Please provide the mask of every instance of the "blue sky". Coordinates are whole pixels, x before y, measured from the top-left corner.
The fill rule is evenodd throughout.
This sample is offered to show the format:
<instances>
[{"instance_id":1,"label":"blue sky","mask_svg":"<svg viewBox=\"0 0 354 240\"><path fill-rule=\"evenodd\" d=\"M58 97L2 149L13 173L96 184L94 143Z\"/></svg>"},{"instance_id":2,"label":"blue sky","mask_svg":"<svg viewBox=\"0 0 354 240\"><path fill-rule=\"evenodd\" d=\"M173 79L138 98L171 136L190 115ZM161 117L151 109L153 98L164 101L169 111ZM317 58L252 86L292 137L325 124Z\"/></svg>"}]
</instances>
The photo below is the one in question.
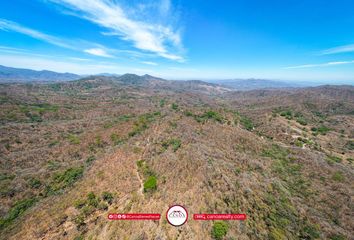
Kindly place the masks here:
<instances>
[{"instance_id":1,"label":"blue sky","mask_svg":"<svg viewBox=\"0 0 354 240\"><path fill-rule=\"evenodd\" d=\"M333 83L354 83L354 0L268 0L236 0L232 1L200 0L89 0L14 0L0 2L0 65L28 68L40 70L44 69L82 74L111 73L124 73L149 74L172 79L203 79L256 78L301 81L319 81Z\"/></svg>"}]
</instances>

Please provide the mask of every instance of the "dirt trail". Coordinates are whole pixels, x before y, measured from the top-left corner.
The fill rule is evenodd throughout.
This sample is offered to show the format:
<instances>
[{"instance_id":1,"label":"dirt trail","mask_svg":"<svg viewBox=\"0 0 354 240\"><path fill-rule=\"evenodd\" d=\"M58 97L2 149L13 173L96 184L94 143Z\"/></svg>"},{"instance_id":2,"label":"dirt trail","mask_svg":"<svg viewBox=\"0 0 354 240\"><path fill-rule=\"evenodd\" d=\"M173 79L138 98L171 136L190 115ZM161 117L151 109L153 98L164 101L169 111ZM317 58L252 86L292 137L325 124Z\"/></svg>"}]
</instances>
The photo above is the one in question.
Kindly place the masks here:
<instances>
[{"instance_id":1,"label":"dirt trail","mask_svg":"<svg viewBox=\"0 0 354 240\"><path fill-rule=\"evenodd\" d=\"M138 194L142 196L144 196L143 192L144 186L143 181L140 176L137 168L136 173L137 177L140 183L140 188L138 190Z\"/></svg>"},{"instance_id":2,"label":"dirt trail","mask_svg":"<svg viewBox=\"0 0 354 240\"><path fill-rule=\"evenodd\" d=\"M144 159L147 152L150 146L159 135L160 133L159 128L159 124L156 124L153 129L152 133L152 137L150 133L147 139L147 144L146 144L142 153L140 157L140 159ZM144 183L139 173L138 168L136 168L136 174L138 179L140 183L140 187L138 190L138 194L144 197L144 193L143 195L144 189Z\"/></svg>"}]
</instances>

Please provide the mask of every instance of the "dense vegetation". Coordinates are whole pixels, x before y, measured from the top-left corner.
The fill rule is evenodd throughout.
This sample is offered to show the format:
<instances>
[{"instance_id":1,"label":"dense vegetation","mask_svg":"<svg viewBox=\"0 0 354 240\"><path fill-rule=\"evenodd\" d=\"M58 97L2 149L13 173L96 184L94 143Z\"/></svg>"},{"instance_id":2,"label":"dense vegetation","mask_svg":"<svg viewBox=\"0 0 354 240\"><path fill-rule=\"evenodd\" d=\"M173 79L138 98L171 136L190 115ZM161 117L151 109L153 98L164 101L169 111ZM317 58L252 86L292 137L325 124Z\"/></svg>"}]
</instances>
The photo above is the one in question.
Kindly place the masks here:
<instances>
[{"instance_id":1,"label":"dense vegetation","mask_svg":"<svg viewBox=\"0 0 354 240\"><path fill-rule=\"evenodd\" d=\"M229 227L228 227L227 223L220 221L218 221L214 223L212 228L212 232L211 234L214 239L219 240L223 239L226 234L227 234L228 230Z\"/></svg>"}]
</instances>

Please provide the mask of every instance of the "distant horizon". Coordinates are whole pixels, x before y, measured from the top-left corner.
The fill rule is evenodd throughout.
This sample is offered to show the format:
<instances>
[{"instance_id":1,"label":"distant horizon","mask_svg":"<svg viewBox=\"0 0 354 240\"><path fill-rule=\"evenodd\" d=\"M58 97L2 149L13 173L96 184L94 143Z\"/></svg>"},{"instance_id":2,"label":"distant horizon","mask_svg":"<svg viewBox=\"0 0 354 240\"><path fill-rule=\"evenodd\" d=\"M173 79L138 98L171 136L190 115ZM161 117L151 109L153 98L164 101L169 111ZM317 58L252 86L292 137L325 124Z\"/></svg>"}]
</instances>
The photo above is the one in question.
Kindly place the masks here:
<instances>
[{"instance_id":1,"label":"distant horizon","mask_svg":"<svg viewBox=\"0 0 354 240\"><path fill-rule=\"evenodd\" d=\"M149 75L167 80L178 81L178 80L183 81L194 81L192 80L198 81L198 80L202 81L209 82L234 81L249 81L253 80L266 81L271 81L278 82L295 84L302 85L311 85L315 86L320 85L354 85L354 81L337 81L336 83L332 83L332 81L328 80L320 80L316 81L312 80L295 80L279 79L257 78L253 77L243 78L236 77L230 78L188 78L182 79L184 78L168 78L162 77L158 75L154 75L146 73L140 74L131 72L121 73L113 73L107 72L97 73L79 74L71 72L59 72L47 69L34 69L19 67L14 67L2 65L0 63L0 66L12 68L19 69L31 70L40 72L41 71L49 71L58 73L63 74L73 74L84 77L88 76L105 75L116 75L121 76L127 74L134 74L140 76Z\"/></svg>"},{"instance_id":2,"label":"distant horizon","mask_svg":"<svg viewBox=\"0 0 354 240\"><path fill-rule=\"evenodd\" d=\"M84 76L105 74L120 75L129 74L127 73L135 74L140 76L146 74L170 80L200 80L207 81L238 80L248 80L252 79L261 80L278 81L283 82L314 83L319 84L319 83L332 85L345 84L354 85L354 79L341 79L337 78L325 79L309 79L283 78L268 78L259 76L250 76L236 77L233 76L227 77L181 77L179 78L160 75L157 71L157 73L139 72L141 71L135 72L134 71L128 72L100 72L84 73L68 71L62 70L63 71L58 70L40 67L34 67L34 68L19 66L9 66L1 63L0 65L7 67L23 69L28 69L38 71L51 71L59 73L69 73Z\"/></svg>"}]
</instances>

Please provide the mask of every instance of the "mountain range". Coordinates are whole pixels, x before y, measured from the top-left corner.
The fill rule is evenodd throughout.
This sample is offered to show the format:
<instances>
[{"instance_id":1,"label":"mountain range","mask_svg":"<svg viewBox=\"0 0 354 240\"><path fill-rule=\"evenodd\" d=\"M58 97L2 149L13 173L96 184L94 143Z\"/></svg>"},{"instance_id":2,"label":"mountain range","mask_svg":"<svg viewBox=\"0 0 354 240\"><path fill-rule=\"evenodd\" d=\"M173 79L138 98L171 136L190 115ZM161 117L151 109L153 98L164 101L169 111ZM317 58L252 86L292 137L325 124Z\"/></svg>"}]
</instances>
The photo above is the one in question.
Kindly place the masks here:
<instances>
[{"instance_id":1,"label":"mountain range","mask_svg":"<svg viewBox=\"0 0 354 240\"><path fill-rule=\"evenodd\" d=\"M43 81L47 82L56 81L68 81L78 79L80 78L80 76L72 73L61 73L45 70L39 71L28 69L16 68L8 67L0 65L0 83L11 82L20 82Z\"/></svg>"},{"instance_id":2,"label":"mountain range","mask_svg":"<svg viewBox=\"0 0 354 240\"><path fill-rule=\"evenodd\" d=\"M45 70L39 71L28 69L8 67L0 65L0 83L29 82L51 82L68 81L91 78L95 75L95 78L100 78L102 77L116 81L140 85L148 82L163 85L168 88L173 83L175 89L187 87L189 85L190 87L198 85L211 86L216 85L215 84L224 89L243 91L261 89L276 89L297 88L321 85L317 83L303 82L296 82L275 80L257 79L237 79L215 80L207 80L203 81L197 80L188 80L184 81L180 80L173 80L169 81L146 74L141 76L134 74L122 74L104 73L93 75L79 75L71 73L61 73Z\"/></svg>"}]
</instances>

